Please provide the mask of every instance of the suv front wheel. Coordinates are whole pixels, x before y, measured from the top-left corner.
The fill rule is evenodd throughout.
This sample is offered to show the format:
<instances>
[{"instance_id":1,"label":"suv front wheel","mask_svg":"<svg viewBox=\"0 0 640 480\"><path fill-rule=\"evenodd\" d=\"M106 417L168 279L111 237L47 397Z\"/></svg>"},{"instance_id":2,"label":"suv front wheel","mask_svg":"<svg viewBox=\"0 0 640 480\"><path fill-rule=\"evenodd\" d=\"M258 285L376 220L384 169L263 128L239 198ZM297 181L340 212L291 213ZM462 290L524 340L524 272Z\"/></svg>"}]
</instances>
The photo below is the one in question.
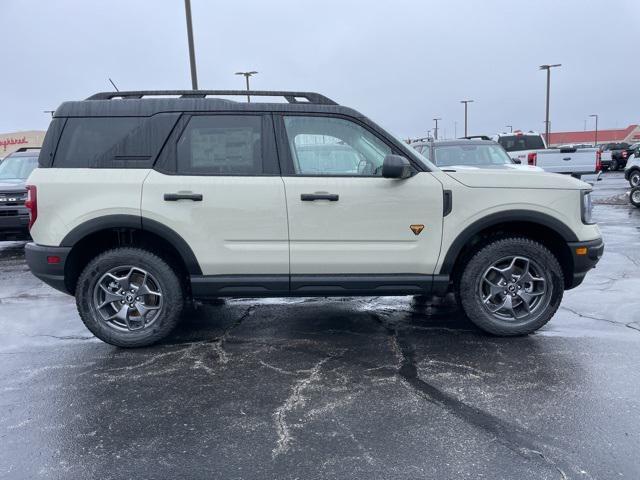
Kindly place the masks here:
<instances>
[{"instance_id":1,"label":"suv front wheel","mask_svg":"<svg viewBox=\"0 0 640 480\"><path fill-rule=\"evenodd\" d=\"M484 331L501 336L512 336L530 334L545 325L555 313L563 297L564 285L562 270L555 256L545 247L539 243L526 238L504 238L488 244L477 251L465 267L460 279L457 294L464 311L471 321Z\"/></svg>"},{"instance_id":2,"label":"suv front wheel","mask_svg":"<svg viewBox=\"0 0 640 480\"><path fill-rule=\"evenodd\" d=\"M140 347L152 344L167 336L179 321L184 302L184 291L180 281L173 268L162 258L146 250L126 247L106 251L90 261L80 276L76 290L76 300L78 311L86 327L97 337L107 343L121 347Z\"/></svg>"}]
</instances>

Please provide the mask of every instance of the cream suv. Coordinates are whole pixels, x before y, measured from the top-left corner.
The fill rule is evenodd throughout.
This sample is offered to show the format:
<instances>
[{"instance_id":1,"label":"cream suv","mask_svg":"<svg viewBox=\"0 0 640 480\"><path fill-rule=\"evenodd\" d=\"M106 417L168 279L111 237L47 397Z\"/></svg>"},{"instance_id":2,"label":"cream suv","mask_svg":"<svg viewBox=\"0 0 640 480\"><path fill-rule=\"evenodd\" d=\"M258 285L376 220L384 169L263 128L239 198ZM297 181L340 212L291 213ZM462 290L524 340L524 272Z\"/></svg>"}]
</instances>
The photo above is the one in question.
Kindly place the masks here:
<instances>
[{"instance_id":1,"label":"cream suv","mask_svg":"<svg viewBox=\"0 0 640 480\"><path fill-rule=\"evenodd\" d=\"M463 310L478 327L495 335L525 335L545 325L557 310L565 290L578 286L603 253L600 231L591 218L590 185L568 177L540 172L485 170L442 171L411 148L357 112L318 94L301 92L248 92L255 101L248 103L214 97L245 96L245 91L102 92L83 101L65 102L56 111L45 140L37 168L27 182L32 242L25 249L31 272L51 286L76 297L79 314L86 326L103 341L127 348L157 343L177 325L186 301L225 297L441 295L454 291ZM288 102L259 103L257 97L284 97Z\"/></svg>"}]
</instances>

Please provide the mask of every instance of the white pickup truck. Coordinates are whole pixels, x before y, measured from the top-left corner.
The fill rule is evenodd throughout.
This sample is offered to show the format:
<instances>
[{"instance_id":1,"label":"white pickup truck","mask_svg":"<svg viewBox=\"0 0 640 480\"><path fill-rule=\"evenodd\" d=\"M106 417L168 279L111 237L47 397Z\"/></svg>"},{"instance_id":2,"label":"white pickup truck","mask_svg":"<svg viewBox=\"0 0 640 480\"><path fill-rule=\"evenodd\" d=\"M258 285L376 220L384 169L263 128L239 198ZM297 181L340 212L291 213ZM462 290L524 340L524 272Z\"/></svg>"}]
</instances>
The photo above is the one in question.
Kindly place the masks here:
<instances>
[{"instance_id":1,"label":"white pickup truck","mask_svg":"<svg viewBox=\"0 0 640 480\"><path fill-rule=\"evenodd\" d=\"M502 145L508 153L516 162L540 167L548 172L566 174L579 178L586 176L598 176L602 169L601 154L599 148L577 148L573 146L564 146L560 148L552 149L547 148L543 136L535 132L526 132L516 131L514 132L495 135L493 139Z\"/></svg>"}]
</instances>

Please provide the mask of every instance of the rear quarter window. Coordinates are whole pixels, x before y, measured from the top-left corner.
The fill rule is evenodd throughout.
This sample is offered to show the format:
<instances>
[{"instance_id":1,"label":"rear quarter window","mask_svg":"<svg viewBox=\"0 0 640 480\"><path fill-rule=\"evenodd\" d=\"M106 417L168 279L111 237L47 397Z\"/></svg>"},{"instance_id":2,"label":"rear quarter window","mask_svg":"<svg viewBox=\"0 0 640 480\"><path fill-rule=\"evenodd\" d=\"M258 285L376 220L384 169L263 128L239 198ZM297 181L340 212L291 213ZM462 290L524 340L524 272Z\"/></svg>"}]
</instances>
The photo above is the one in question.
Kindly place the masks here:
<instances>
[{"instance_id":1,"label":"rear quarter window","mask_svg":"<svg viewBox=\"0 0 640 480\"><path fill-rule=\"evenodd\" d=\"M527 150L539 150L544 149L544 144L541 136L537 135L510 135L500 137L498 141L507 152Z\"/></svg>"},{"instance_id":2,"label":"rear quarter window","mask_svg":"<svg viewBox=\"0 0 640 480\"><path fill-rule=\"evenodd\" d=\"M55 156L53 166L57 168L91 168L97 166L97 159L139 128L144 119L137 117L121 117L97 118L69 118L66 123Z\"/></svg>"}]
</instances>

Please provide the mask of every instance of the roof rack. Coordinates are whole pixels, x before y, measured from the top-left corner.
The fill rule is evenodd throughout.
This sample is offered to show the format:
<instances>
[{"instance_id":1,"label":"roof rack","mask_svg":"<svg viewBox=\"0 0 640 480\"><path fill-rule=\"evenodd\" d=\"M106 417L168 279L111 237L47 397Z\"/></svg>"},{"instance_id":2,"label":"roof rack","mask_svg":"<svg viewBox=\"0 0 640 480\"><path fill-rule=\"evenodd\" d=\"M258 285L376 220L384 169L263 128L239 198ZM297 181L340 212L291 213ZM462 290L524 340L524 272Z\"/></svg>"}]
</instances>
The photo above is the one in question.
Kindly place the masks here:
<instances>
[{"instance_id":1,"label":"roof rack","mask_svg":"<svg viewBox=\"0 0 640 480\"><path fill-rule=\"evenodd\" d=\"M469 136L465 136L460 138L469 140L478 139L487 141L492 140L489 136L483 135L473 135Z\"/></svg>"},{"instance_id":2,"label":"roof rack","mask_svg":"<svg viewBox=\"0 0 640 480\"><path fill-rule=\"evenodd\" d=\"M25 152L29 151L30 150L39 150L42 148L40 147L21 147L14 151L14 153Z\"/></svg>"},{"instance_id":3,"label":"roof rack","mask_svg":"<svg viewBox=\"0 0 640 480\"><path fill-rule=\"evenodd\" d=\"M228 90L163 90L153 91L135 91L103 92L97 93L87 98L87 100L135 99L141 99L147 96L180 96L180 98L205 98L208 96L257 96L284 97L289 103L296 104L303 103L329 105L338 105L336 102L323 95L312 92L270 91Z\"/></svg>"}]
</instances>

